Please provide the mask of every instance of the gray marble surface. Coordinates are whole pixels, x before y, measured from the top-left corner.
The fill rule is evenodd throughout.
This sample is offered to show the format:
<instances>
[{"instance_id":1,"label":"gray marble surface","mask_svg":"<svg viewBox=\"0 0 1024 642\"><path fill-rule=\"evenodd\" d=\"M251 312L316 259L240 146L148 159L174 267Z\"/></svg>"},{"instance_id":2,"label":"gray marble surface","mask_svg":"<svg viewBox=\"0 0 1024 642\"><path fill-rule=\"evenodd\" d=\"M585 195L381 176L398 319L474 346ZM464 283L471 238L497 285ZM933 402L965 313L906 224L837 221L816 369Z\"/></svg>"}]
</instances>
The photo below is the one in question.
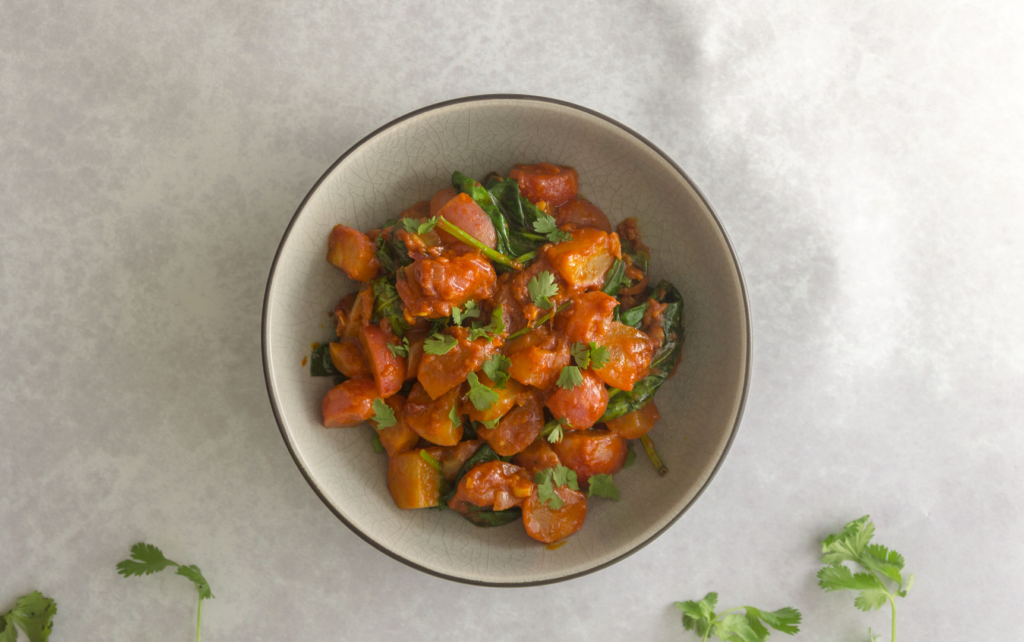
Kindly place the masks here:
<instances>
[{"instance_id":1,"label":"gray marble surface","mask_svg":"<svg viewBox=\"0 0 1024 642\"><path fill-rule=\"evenodd\" d=\"M825 594L816 587L817 540L852 518L871 513L882 541L903 552L918 584L899 608L900 640L1015 639L1024 565L1022 478L1024 217L1022 4L1014 2L741 2L519 3L235 2L0 1L0 613L35 588L59 601L53 640L189 640L194 633L194 588L170 574L125 581L113 569L137 540L155 542L173 559L201 566L218 596L203 609L204 640L449 639L690 639L671 603L717 590L724 605L798 606L806 616L802 640L864 641L867 627L887 631L888 612L856 612L850 594ZM747 278L754 319L755 372L741 432L722 470L700 501L665 535L625 562L570 583L516 590L475 588L430 577L381 555L345 528L314 495L289 457L269 407L262 374L259 331L264 283L279 239L301 197L336 157L365 134L404 112L450 98L495 91L548 95L599 110L646 135L688 171L716 208L732 237Z\"/></svg>"}]
</instances>

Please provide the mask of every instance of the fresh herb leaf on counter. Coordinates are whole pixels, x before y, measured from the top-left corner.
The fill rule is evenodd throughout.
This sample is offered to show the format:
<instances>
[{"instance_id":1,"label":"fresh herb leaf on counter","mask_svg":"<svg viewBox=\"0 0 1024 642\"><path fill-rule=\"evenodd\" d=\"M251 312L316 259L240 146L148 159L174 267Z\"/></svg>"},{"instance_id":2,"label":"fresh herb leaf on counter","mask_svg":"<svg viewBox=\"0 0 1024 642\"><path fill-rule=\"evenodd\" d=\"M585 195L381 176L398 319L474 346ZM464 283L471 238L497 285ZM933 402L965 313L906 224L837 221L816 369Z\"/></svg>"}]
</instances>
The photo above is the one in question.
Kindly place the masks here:
<instances>
[{"instance_id":1,"label":"fresh herb leaf on counter","mask_svg":"<svg viewBox=\"0 0 1024 642\"><path fill-rule=\"evenodd\" d=\"M397 420L393 410L380 398L375 398L372 403L372 408L375 414L371 419L376 423L377 430L391 427L397 424Z\"/></svg>"},{"instance_id":2,"label":"fresh herb leaf on counter","mask_svg":"<svg viewBox=\"0 0 1024 642\"><path fill-rule=\"evenodd\" d=\"M711 591L700 601L675 602L675 607L682 612L682 624L687 631L694 631L703 641L713 634L725 642L762 642L768 638L770 633L765 625L781 632L792 635L798 632L802 616L798 610L788 607L769 612L748 606L735 607L718 614L714 612L718 597L717 593ZM741 609L745 610L745 616L734 612Z\"/></svg>"},{"instance_id":3,"label":"fresh herb leaf on counter","mask_svg":"<svg viewBox=\"0 0 1024 642\"><path fill-rule=\"evenodd\" d=\"M200 638L202 603L204 599L210 599L214 597L210 589L209 584L202 575L199 568L194 565L184 566L167 559L158 548L152 545L143 543L138 543L131 547L131 558L120 562L116 566L118 573L126 577L147 575L159 572L170 566L177 566L177 573L193 582L198 592L198 604L196 641L199 642Z\"/></svg>"},{"instance_id":4,"label":"fresh herb leaf on counter","mask_svg":"<svg viewBox=\"0 0 1024 642\"><path fill-rule=\"evenodd\" d=\"M914 575L903 578L904 558L899 553L879 544L870 544L876 529L866 514L859 519L849 522L841 533L828 535L822 543L822 561L830 565L821 569L817 575L820 587L827 592L838 590L858 590L859 594L853 604L862 611L878 609L888 601L892 612L892 629L891 642L896 642L896 611L895 596L905 597L914 583ZM853 573L843 562L853 562L864 568L866 572ZM891 591L886 581L896 586Z\"/></svg>"},{"instance_id":5,"label":"fresh herb leaf on counter","mask_svg":"<svg viewBox=\"0 0 1024 642\"><path fill-rule=\"evenodd\" d=\"M547 271L543 271L529 281L527 285L528 292L534 304L541 309L551 309L553 304L549 297L557 296L559 289L555 281L553 274Z\"/></svg>"},{"instance_id":6,"label":"fresh herb leaf on counter","mask_svg":"<svg viewBox=\"0 0 1024 642\"><path fill-rule=\"evenodd\" d=\"M20 628L31 642L44 642L48 640L53 627L53 618L57 612L57 605L54 600L46 597L37 591L33 592L18 599L14 607L6 613L0 616L0 642L16 642L18 635L16 628Z\"/></svg>"},{"instance_id":7,"label":"fresh herb leaf on counter","mask_svg":"<svg viewBox=\"0 0 1024 642\"><path fill-rule=\"evenodd\" d=\"M424 352L433 355L441 355L445 354L458 344L455 338L445 334L436 333L426 339L424 343Z\"/></svg>"}]
</instances>

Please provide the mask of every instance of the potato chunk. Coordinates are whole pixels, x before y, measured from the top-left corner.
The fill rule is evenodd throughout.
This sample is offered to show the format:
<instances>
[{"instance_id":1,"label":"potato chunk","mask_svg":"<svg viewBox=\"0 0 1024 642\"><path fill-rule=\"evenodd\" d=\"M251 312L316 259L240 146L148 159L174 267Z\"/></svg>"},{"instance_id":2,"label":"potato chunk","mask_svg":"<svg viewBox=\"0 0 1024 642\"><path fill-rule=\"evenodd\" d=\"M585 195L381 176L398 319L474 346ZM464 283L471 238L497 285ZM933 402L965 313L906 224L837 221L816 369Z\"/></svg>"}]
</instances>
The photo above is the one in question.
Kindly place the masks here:
<instances>
[{"instance_id":1,"label":"potato chunk","mask_svg":"<svg viewBox=\"0 0 1024 642\"><path fill-rule=\"evenodd\" d=\"M398 392L401 388L405 379L406 359L391 352L388 348L389 343L383 330L379 326L368 325L361 327L358 334L359 342L378 389L379 397L385 399Z\"/></svg>"},{"instance_id":2,"label":"potato chunk","mask_svg":"<svg viewBox=\"0 0 1024 642\"><path fill-rule=\"evenodd\" d=\"M648 336L639 330L618 322L612 322L607 333L596 342L608 349L608 360L603 367L594 369L595 374L608 385L626 391L631 391L636 382L647 376L653 353L652 345Z\"/></svg>"},{"instance_id":3,"label":"potato chunk","mask_svg":"<svg viewBox=\"0 0 1024 642\"><path fill-rule=\"evenodd\" d=\"M606 422L607 428L614 434L625 439L637 439L649 432L660 418L660 414L653 400L638 410Z\"/></svg>"},{"instance_id":4,"label":"potato chunk","mask_svg":"<svg viewBox=\"0 0 1024 642\"><path fill-rule=\"evenodd\" d=\"M343 225L336 225L329 236L327 258L328 262L344 271L352 280L365 282L371 280L378 275L379 264L375 256L375 249L374 244L366 235L359 231Z\"/></svg>"},{"instance_id":5,"label":"potato chunk","mask_svg":"<svg viewBox=\"0 0 1024 642\"><path fill-rule=\"evenodd\" d=\"M479 436L489 444L495 452L502 456L510 456L520 452L533 442L539 436L544 424L543 407L536 391L521 395L518 399L518 405L502 417L497 426L493 430L482 426L478 430Z\"/></svg>"},{"instance_id":6,"label":"potato chunk","mask_svg":"<svg viewBox=\"0 0 1024 642\"><path fill-rule=\"evenodd\" d=\"M586 516L587 508L586 496L579 492L564 486L555 488L555 493L564 503L558 510L551 509L549 505L541 503L536 490L531 495L523 504L523 522L527 533L531 538L544 543L553 543L574 533L582 527Z\"/></svg>"},{"instance_id":7,"label":"potato chunk","mask_svg":"<svg viewBox=\"0 0 1024 642\"><path fill-rule=\"evenodd\" d=\"M561 243L545 246L545 256L551 265L571 288L581 290L591 288L599 288L603 286L606 273L616 258L621 258L621 249L617 234L609 234L593 228L580 228L572 232L572 239Z\"/></svg>"},{"instance_id":8,"label":"potato chunk","mask_svg":"<svg viewBox=\"0 0 1024 642\"><path fill-rule=\"evenodd\" d=\"M440 472L431 466L420 454L422 450L426 450L434 456L436 449L414 449L402 452L389 458L387 479L389 490L397 506L402 509L413 509L437 506L439 501L442 477Z\"/></svg>"},{"instance_id":9,"label":"potato chunk","mask_svg":"<svg viewBox=\"0 0 1024 642\"><path fill-rule=\"evenodd\" d=\"M623 468L628 452L627 441L606 430L592 430L580 432L566 432L560 442L552 444L552 448L564 465L576 472L580 487L586 488L590 477L597 474L614 474Z\"/></svg>"},{"instance_id":10,"label":"potato chunk","mask_svg":"<svg viewBox=\"0 0 1024 642\"><path fill-rule=\"evenodd\" d=\"M609 398L608 392L603 383L590 369L582 371L583 383L570 389L557 388L553 394L548 398L546 405L552 413L556 419L568 420L569 424L566 428L570 430L580 430L591 428L603 414L607 406Z\"/></svg>"},{"instance_id":11,"label":"potato chunk","mask_svg":"<svg viewBox=\"0 0 1024 642\"><path fill-rule=\"evenodd\" d=\"M347 380L329 391L322 400L322 410L325 428L342 428L360 425L374 415L371 402L378 396L376 385L373 379L368 377Z\"/></svg>"},{"instance_id":12,"label":"potato chunk","mask_svg":"<svg viewBox=\"0 0 1024 642\"><path fill-rule=\"evenodd\" d=\"M461 440L463 433L461 417L456 411L457 422L452 422L451 415L457 404L460 387L455 387L433 400L418 381L413 387L408 397L405 407L405 418L409 426L424 439L440 446L454 446Z\"/></svg>"}]
</instances>

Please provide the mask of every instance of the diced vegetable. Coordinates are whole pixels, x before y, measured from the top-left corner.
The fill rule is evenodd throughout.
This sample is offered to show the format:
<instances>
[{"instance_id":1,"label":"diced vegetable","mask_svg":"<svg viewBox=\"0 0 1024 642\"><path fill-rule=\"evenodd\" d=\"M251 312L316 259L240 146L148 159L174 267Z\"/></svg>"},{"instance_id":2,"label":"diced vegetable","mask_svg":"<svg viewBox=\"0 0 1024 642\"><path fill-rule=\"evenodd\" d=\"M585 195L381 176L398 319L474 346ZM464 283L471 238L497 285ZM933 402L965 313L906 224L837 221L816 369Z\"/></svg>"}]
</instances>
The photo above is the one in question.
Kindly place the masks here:
<instances>
[{"instance_id":1,"label":"diced vegetable","mask_svg":"<svg viewBox=\"0 0 1024 642\"><path fill-rule=\"evenodd\" d=\"M541 438L536 440L525 449L513 457L512 463L513 463L527 470L531 475L541 470L549 468L554 468L562 463L546 439Z\"/></svg>"},{"instance_id":2,"label":"diced vegetable","mask_svg":"<svg viewBox=\"0 0 1024 642\"><path fill-rule=\"evenodd\" d=\"M420 329L415 329L408 332L405 338L408 340L409 344L407 360L406 377L407 381L417 379L419 366L422 358L425 339L429 336L429 331Z\"/></svg>"},{"instance_id":3,"label":"diced vegetable","mask_svg":"<svg viewBox=\"0 0 1024 642\"><path fill-rule=\"evenodd\" d=\"M521 505L534 491L534 483L527 472L513 464L500 461L490 461L472 468L458 483L457 491L452 503L464 502L482 507L488 507L498 511Z\"/></svg>"},{"instance_id":4,"label":"diced vegetable","mask_svg":"<svg viewBox=\"0 0 1024 642\"><path fill-rule=\"evenodd\" d=\"M570 224L576 227L591 227L611 234L612 229L608 219L604 212L587 200L574 198L557 208L556 222L559 227Z\"/></svg>"},{"instance_id":5,"label":"diced vegetable","mask_svg":"<svg viewBox=\"0 0 1024 642\"><path fill-rule=\"evenodd\" d=\"M538 437L544 425L543 407L537 393L530 393L521 394L518 399L518 405L502 417L497 426L493 430L482 426L478 428L478 434L483 439L501 456L511 456L523 450Z\"/></svg>"},{"instance_id":6,"label":"diced vegetable","mask_svg":"<svg viewBox=\"0 0 1024 642\"><path fill-rule=\"evenodd\" d=\"M579 483L584 489L590 477L596 474L615 474L624 466L628 453L627 441L606 430L591 430L566 432L562 440L552 444L552 448L564 465L576 472Z\"/></svg>"},{"instance_id":7,"label":"diced vegetable","mask_svg":"<svg viewBox=\"0 0 1024 642\"><path fill-rule=\"evenodd\" d=\"M594 370L595 374L608 385L624 391L631 391L635 383L647 375L653 352L650 340L646 334L634 328L614 321L608 331L598 342L608 350L608 360L604 366Z\"/></svg>"},{"instance_id":8,"label":"diced vegetable","mask_svg":"<svg viewBox=\"0 0 1024 642\"><path fill-rule=\"evenodd\" d=\"M509 176L518 182L521 194L534 203L545 202L552 207L560 206L576 196L579 190L579 181L577 171L571 167L557 166L547 163L541 163L533 165L523 165L517 164L514 169L510 171Z\"/></svg>"},{"instance_id":9,"label":"diced vegetable","mask_svg":"<svg viewBox=\"0 0 1024 642\"><path fill-rule=\"evenodd\" d=\"M461 418L457 413L456 407L460 390L458 386L433 400L418 381L410 391L405 408L405 419L409 426L424 439L440 446L453 446L461 440L463 433ZM452 420L453 414L457 417L457 421Z\"/></svg>"},{"instance_id":10,"label":"diced vegetable","mask_svg":"<svg viewBox=\"0 0 1024 642\"><path fill-rule=\"evenodd\" d=\"M351 339L344 339L338 342L330 342L329 347L330 358L335 368L342 374L349 378L366 377L373 376L364 356L358 341Z\"/></svg>"},{"instance_id":11,"label":"diced vegetable","mask_svg":"<svg viewBox=\"0 0 1024 642\"><path fill-rule=\"evenodd\" d=\"M401 452L389 458L387 479L389 490L397 506L402 509L413 509L437 506L440 497L442 484L442 475L420 454L423 449L414 449ZM440 449L426 449L434 457L440 453Z\"/></svg>"},{"instance_id":12,"label":"diced vegetable","mask_svg":"<svg viewBox=\"0 0 1024 642\"><path fill-rule=\"evenodd\" d=\"M495 271L488 260L478 253L470 252L459 255L443 255L435 259L426 258L417 260L401 272L396 287L409 316L435 318L450 316L452 306L463 306L470 298L477 301L490 297L496 277Z\"/></svg>"},{"instance_id":13,"label":"diced vegetable","mask_svg":"<svg viewBox=\"0 0 1024 642\"><path fill-rule=\"evenodd\" d=\"M545 253L547 260L570 287L576 289L599 288L604 285L605 275L616 259L622 257L617 234L609 234L593 228L581 228L572 232L572 239L561 243L546 246Z\"/></svg>"},{"instance_id":14,"label":"diced vegetable","mask_svg":"<svg viewBox=\"0 0 1024 642\"><path fill-rule=\"evenodd\" d=\"M369 281L377 276L379 264L375 256L376 247L366 235L352 228L342 225L336 225L329 236L327 258L328 262L341 269L352 279L358 281Z\"/></svg>"},{"instance_id":15,"label":"diced vegetable","mask_svg":"<svg viewBox=\"0 0 1024 642\"><path fill-rule=\"evenodd\" d=\"M494 226L485 211L468 194L459 194L452 198L439 209L437 215L453 224L492 249L496 247L497 237ZM443 241L450 243L457 240L446 232L441 231L440 236Z\"/></svg>"},{"instance_id":16,"label":"diced vegetable","mask_svg":"<svg viewBox=\"0 0 1024 642\"><path fill-rule=\"evenodd\" d=\"M528 345L524 348L511 352L515 348L510 347L509 357L511 364L509 371L511 377L523 384L536 387L542 390L554 385L563 367L569 365L571 358L568 343L563 339L549 335L551 339L537 345ZM532 335L547 332L546 330L535 330L520 339L526 339Z\"/></svg>"},{"instance_id":17,"label":"diced vegetable","mask_svg":"<svg viewBox=\"0 0 1024 642\"><path fill-rule=\"evenodd\" d=\"M605 335L613 320L614 312L618 302L614 297L599 291L586 293L576 298L568 316L568 321L565 331L570 342L585 342L596 341Z\"/></svg>"},{"instance_id":18,"label":"diced vegetable","mask_svg":"<svg viewBox=\"0 0 1024 642\"><path fill-rule=\"evenodd\" d=\"M607 421L606 425L610 432L625 439L637 439L649 432L660 418L660 414L653 400L640 409L617 418Z\"/></svg>"},{"instance_id":19,"label":"diced vegetable","mask_svg":"<svg viewBox=\"0 0 1024 642\"><path fill-rule=\"evenodd\" d=\"M419 381L432 398L436 398L465 381L469 373L478 370L486 359L497 351L497 345L488 337L480 338L473 341L469 340L470 330L462 327L450 327L443 333L456 341L455 346L443 354L424 354L419 364L418 373Z\"/></svg>"},{"instance_id":20,"label":"diced vegetable","mask_svg":"<svg viewBox=\"0 0 1024 642\"><path fill-rule=\"evenodd\" d=\"M490 388L498 395L498 399L488 408L480 410L467 400L463 406L464 410L472 420L479 422L496 420L506 414L516 403L520 395L526 391L525 387L513 379L506 381L504 388L494 388L494 382L482 371L477 373L481 383Z\"/></svg>"},{"instance_id":21,"label":"diced vegetable","mask_svg":"<svg viewBox=\"0 0 1024 642\"><path fill-rule=\"evenodd\" d=\"M468 459L472 457L484 443L482 440L464 440L453 446L442 448L440 454L437 458L442 468L442 472L447 481L455 481L462 467Z\"/></svg>"},{"instance_id":22,"label":"diced vegetable","mask_svg":"<svg viewBox=\"0 0 1024 642\"><path fill-rule=\"evenodd\" d=\"M569 536L581 528L585 520L587 509L586 497L580 492L561 485L553 490L564 504L556 511L546 504L542 504L535 489L523 505L523 521L528 535L535 540L545 543L552 543Z\"/></svg>"},{"instance_id":23,"label":"diced vegetable","mask_svg":"<svg viewBox=\"0 0 1024 642\"><path fill-rule=\"evenodd\" d=\"M325 428L340 428L357 426L363 423L373 416L372 401L379 396L373 379L368 377L348 380L328 391L322 401L322 410Z\"/></svg>"},{"instance_id":24,"label":"diced vegetable","mask_svg":"<svg viewBox=\"0 0 1024 642\"><path fill-rule=\"evenodd\" d=\"M405 379L405 372L406 362L405 358L394 354L388 348L389 343L382 329L378 326L368 325L362 327L359 332L359 342L378 389L378 396L385 399L398 392L401 388Z\"/></svg>"},{"instance_id":25,"label":"diced vegetable","mask_svg":"<svg viewBox=\"0 0 1024 642\"><path fill-rule=\"evenodd\" d=\"M378 428L375 421L370 420L371 424L377 429L378 437L389 457L413 448L419 440L419 435L409 427L405 420L404 411L406 399L402 394L396 394L383 401L394 412L397 423L392 426L384 428Z\"/></svg>"},{"instance_id":26,"label":"diced vegetable","mask_svg":"<svg viewBox=\"0 0 1024 642\"><path fill-rule=\"evenodd\" d=\"M559 388L548 398L546 405L556 419L568 421L565 428L569 430L584 430L594 425L604 412L608 402L608 392L603 383L591 370L582 370L582 384L576 386L571 389Z\"/></svg>"}]
</instances>

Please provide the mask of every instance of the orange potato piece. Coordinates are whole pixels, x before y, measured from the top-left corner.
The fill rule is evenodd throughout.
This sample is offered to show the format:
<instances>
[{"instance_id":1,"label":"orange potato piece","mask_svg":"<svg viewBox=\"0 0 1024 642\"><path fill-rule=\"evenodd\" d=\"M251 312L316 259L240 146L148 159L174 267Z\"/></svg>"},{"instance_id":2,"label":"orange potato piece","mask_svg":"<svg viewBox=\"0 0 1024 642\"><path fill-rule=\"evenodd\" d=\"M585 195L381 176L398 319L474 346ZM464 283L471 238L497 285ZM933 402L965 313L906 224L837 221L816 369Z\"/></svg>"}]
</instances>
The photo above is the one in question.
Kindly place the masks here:
<instances>
[{"instance_id":1,"label":"orange potato piece","mask_svg":"<svg viewBox=\"0 0 1024 642\"><path fill-rule=\"evenodd\" d=\"M524 450L514 456L512 462L528 471L531 475L541 470L554 467L561 464L560 460L546 439L542 438L538 438Z\"/></svg>"},{"instance_id":2,"label":"orange potato piece","mask_svg":"<svg viewBox=\"0 0 1024 642\"><path fill-rule=\"evenodd\" d=\"M361 327L358 335L363 354L373 375L381 398L386 399L400 390L405 379L406 358L393 354L388 348L389 343L383 330L379 326L367 325Z\"/></svg>"},{"instance_id":3,"label":"orange potato piece","mask_svg":"<svg viewBox=\"0 0 1024 642\"><path fill-rule=\"evenodd\" d=\"M367 377L348 380L328 391L322 401L322 410L325 428L342 428L360 425L373 416L372 402L378 395L374 379Z\"/></svg>"},{"instance_id":4,"label":"orange potato piece","mask_svg":"<svg viewBox=\"0 0 1024 642\"><path fill-rule=\"evenodd\" d=\"M613 297L600 291L592 291L577 297L568 314L568 320L565 330L569 342L580 342L587 343L596 340L606 334L613 320L614 309L619 305L618 301Z\"/></svg>"},{"instance_id":5,"label":"orange potato piece","mask_svg":"<svg viewBox=\"0 0 1024 642\"><path fill-rule=\"evenodd\" d=\"M536 392L523 394L519 398L518 405L506 414L494 429L488 429L482 426L478 428L478 435L489 444L496 453L501 456L510 456L520 452L532 443L539 435L544 426L543 407Z\"/></svg>"},{"instance_id":6,"label":"orange potato piece","mask_svg":"<svg viewBox=\"0 0 1024 642\"><path fill-rule=\"evenodd\" d=\"M441 446L454 446L462 439L463 429L461 420L453 424L450 417L451 410L456 407L461 387L453 388L436 399L432 399L420 382L416 382L408 397L405 406L405 419L408 425L421 437L431 443Z\"/></svg>"},{"instance_id":7,"label":"orange potato piece","mask_svg":"<svg viewBox=\"0 0 1024 642\"><path fill-rule=\"evenodd\" d=\"M421 449L414 449L401 452L389 458L387 479L389 490L397 506L402 509L411 509L437 506L440 499L441 473L434 468L420 455Z\"/></svg>"},{"instance_id":8,"label":"orange potato piece","mask_svg":"<svg viewBox=\"0 0 1024 642\"><path fill-rule=\"evenodd\" d=\"M648 433L660 418L660 414L653 400L638 410L606 422L607 429L614 434L625 439L637 439Z\"/></svg>"},{"instance_id":9,"label":"orange potato piece","mask_svg":"<svg viewBox=\"0 0 1024 642\"><path fill-rule=\"evenodd\" d=\"M471 299L478 301L482 299L490 298L496 278L494 268L486 258L474 251L461 254L446 254L436 258L419 258L401 272L402 277L397 280L397 290L406 308L406 316L438 318L450 316L452 306L461 306Z\"/></svg>"},{"instance_id":10,"label":"orange potato piece","mask_svg":"<svg viewBox=\"0 0 1024 642\"><path fill-rule=\"evenodd\" d=\"M495 388L493 382L482 370L476 373L481 383L493 389L498 396L498 400L484 410L478 410L467 397L463 403L463 412L473 420L479 422L496 420L506 414L517 402L519 396L527 389L512 378L507 380L504 388Z\"/></svg>"},{"instance_id":11,"label":"orange potato piece","mask_svg":"<svg viewBox=\"0 0 1024 642\"><path fill-rule=\"evenodd\" d=\"M621 470L628 454L627 441L606 430L592 430L583 432L566 432L562 440L552 445L552 448L564 465L576 472L579 484L585 489L590 477L597 474L614 474Z\"/></svg>"},{"instance_id":12,"label":"orange potato piece","mask_svg":"<svg viewBox=\"0 0 1024 642\"><path fill-rule=\"evenodd\" d=\"M489 507L497 511L520 505L534 492L535 484L527 473L518 466L497 460L493 460L476 466L465 475L459 482L455 496L449 504L456 509L460 501L483 507Z\"/></svg>"},{"instance_id":13,"label":"orange potato piece","mask_svg":"<svg viewBox=\"0 0 1024 642\"><path fill-rule=\"evenodd\" d=\"M370 377L372 373L357 340L349 339L344 339L339 342L330 342L329 349L331 359L335 367L344 375L349 378Z\"/></svg>"},{"instance_id":14,"label":"orange potato piece","mask_svg":"<svg viewBox=\"0 0 1024 642\"><path fill-rule=\"evenodd\" d=\"M374 243L364 234L352 228L340 224L335 226L329 236L327 258L328 262L341 269L352 279L358 281L369 281L376 277L378 273L379 264L375 256L375 250Z\"/></svg>"},{"instance_id":15,"label":"orange potato piece","mask_svg":"<svg viewBox=\"0 0 1024 642\"><path fill-rule=\"evenodd\" d=\"M432 398L436 398L465 381L469 373L478 370L484 361L497 351L497 346L487 337L469 341L469 329L461 327L451 327L444 332L455 339L457 344L442 355L437 355L424 353L420 362L417 375L420 383Z\"/></svg>"},{"instance_id":16,"label":"orange potato piece","mask_svg":"<svg viewBox=\"0 0 1024 642\"><path fill-rule=\"evenodd\" d=\"M460 193L446 203L438 210L437 215L458 227L487 246L493 249L496 245L497 235L492 222L487 214L468 194ZM440 238L448 244L457 241L455 237L438 227Z\"/></svg>"},{"instance_id":17,"label":"orange potato piece","mask_svg":"<svg viewBox=\"0 0 1024 642\"><path fill-rule=\"evenodd\" d=\"M548 388L556 382L562 368L570 364L571 358L569 346L563 337L556 336L548 325L544 325L509 343L507 351L511 364L509 370L510 377L527 386L533 386L543 390Z\"/></svg>"},{"instance_id":18,"label":"orange potato piece","mask_svg":"<svg viewBox=\"0 0 1024 642\"><path fill-rule=\"evenodd\" d=\"M612 322L607 333L596 342L608 349L608 360L604 366L594 370L595 374L608 385L625 391L631 391L636 382L647 376L653 353L653 348L649 337L639 330L618 322Z\"/></svg>"},{"instance_id":19,"label":"orange potato piece","mask_svg":"<svg viewBox=\"0 0 1024 642\"><path fill-rule=\"evenodd\" d=\"M406 400L403 395L397 394L390 397L384 401L394 412L397 423L391 427L379 428L375 420L370 419L370 423L377 431L378 437L389 457L412 448L416 445L419 439L419 435L409 427L404 418L404 408Z\"/></svg>"},{"instance_id":20,"label":"orange potato piece","mask_svg":"<svg viewBox=\"0 0 1024 642\"><path fill-rule=\"evenodd\" d=\"M608 392L603 383L591 370L582 370L583 383L571 389L557 388L553 394L547 399L546 405L556 419L566 419L569 423L568 430L581 430L589 428L594 425L604 412L607 406L609 398Z\"/></svg>"},{"instance_id":21,"label":"orange potato piece","mask_svg":"<svg viewBox=\"0 0 1024 642\"><path fill-rule=\"evenodd\" d=\"M576 170L571 167L563 166L557 166L547 163L540 163L533 165L526 165L516 164L514 169L510 171L509 176L518 182L521 194L534 203L545 202L552 207L556 207L565 203L578 194L579 188L579 179Z\"/></svg>"},{"instance_id":22,"label":"orange potato piece","mask_svg":"<svg viewBox=\"0 0 1024 642\"><path fill-rule=\"evenodd\" d=\"M555 489L555 494L565 503L556 511L546 504L541 504L536 489L523 504L523 522L527 533L531 538L544 543L553 543L574 533L582 527L586 516L587 508L586 496L563 485Z\"/></svg>"},{"instance_id":23,"label":"orange potato piece","mask_svg":"<svg viewBox=\"0 0 1024 642\"><path fill-rule=\"evenodd\" d=\"M558 207L556 217L556 225L560 227L569 224L579 227L591 227L608 233L612 231L610 223L603 211L589 201L577 198L573 198L564 204Z\"/></svg>"},{"instance_id":24,"label":"orange potato piece","mask_svg":"<svg viewBox=\"0 0 1024 642\"><path fill-rule=\"evenodd\" d=\"M545 246L545 256L551 265L572 289L599 288L603 286L606 273L616 258L621 258L621 249L617 234L609 234L593 228L581 228L571 232L572 239L561 243Z\"/></svg>"}]
</instances>

